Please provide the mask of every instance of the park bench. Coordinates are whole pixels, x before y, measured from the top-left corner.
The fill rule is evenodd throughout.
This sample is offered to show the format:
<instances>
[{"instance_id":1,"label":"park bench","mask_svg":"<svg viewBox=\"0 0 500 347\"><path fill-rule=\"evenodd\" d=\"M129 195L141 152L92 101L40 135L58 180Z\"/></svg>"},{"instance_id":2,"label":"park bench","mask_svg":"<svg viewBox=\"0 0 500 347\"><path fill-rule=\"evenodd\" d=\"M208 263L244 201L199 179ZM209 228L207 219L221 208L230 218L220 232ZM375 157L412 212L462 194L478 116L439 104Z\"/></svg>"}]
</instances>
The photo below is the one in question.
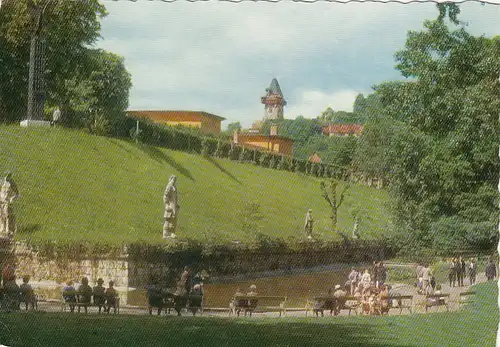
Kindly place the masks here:
<instances>
[{"instance_id":1,"label":"park bench","mask_svg":"<svg viewBox=\"0 0 500 347\"><path fill-rule=\"evenodd\" d=\"M395 309L399 309L400 313L401 315L403 311L405 309L407 309L410 313L411 314L412 313L414 304L413 297L413 295L392 295L390 296L389 297L389 310L394 308Z\"/></svg>"},{"instance_id":2,"label":"park bench","mask_svg":"<svg viewBox=\"0 0 500 347\"><path fill-rule=\"evenodd\" d=\"M311 313L321 312L322 316L324 310L328 310L332 313L336 307L337 303L337 299L332 296L317 296L312 298L312 300L308 300L306 307L306 317L309 310L313 312ZM357 310L359 306L359 301L355 297L351 296L346 296L343 305L339 308L339 311L344 310L348 310L350 316L352 311L358 314ZM319 306L322 302L323 303L321 308L314 308Z\"/></svg>"},{"instance_id":3,"label":"park bench","mask_svg":"<svg viewBox=\"0 0 500 347\"><path fill-rule=\"evenodd\" d=\"M180 310L185 309L192 312L194 316L199 310L201 314L203 314L204 308L204 296L199 294L190 294L178 296L174 294L173 290L168 289L164 290L161 290L156 293L154 297L150 298L148 297L149 304L147 307L149 314L151 315L154 308L158 309L158 315L160 315L162 310L166 313L170 314L171 310L174 309L177 311L178 315L180 315Z\"/></svg>"},{"instance_id":4,"label":"park bench","mask_svg":"<svg viewBox=\"0 0 500 347\"><path fill-rule=\"evenodd\" d=\"M65 309L70 306L75 306L79 312L82 307L85 308L85 313L89 307L96 307L100 306L95 304L92 300L89 302L83 300L83 295L76 291L63 291L62 296L61 309L63 312L67 310ZM114 314L119 313L120 309L120 299L117 295L115 298L115 303L112 307ZM75 296L75 302L66 301L64 296ZM100 307L108 308L107 299L108 299L105 294L106 303Z\"/></svg>"},{"instance_id":5,"label":"park bench","mask_svg":"<svg viewBox=\"0 0 500 347\"><path fill-rule=\"evenodd\" d=\"M279 312L280 317L286 313L286 304L287 296L250 296L244 295L242 296L234 296L231 301L229 311L230 315L235 313L239 316L240 311L244 311L244 316L248 312L251 316L253 312Z\"/></svg>"},{"instance_id":6,"label":"park bench","mask_svg":"<svg viewBox=\"0 0 500 347\"><path fill-rule=\"evenodd\" d=\"M445 307L448 312L449 310L448 302L449 300L450 294L446 293L441 293L443 294L431 294L425 295L425 300L424 305L426 313L430 307L436 307L436 311L439 307Z\"/></svg>"},{"instance_id":7,"label":"park bench","mask_svg":"<svg viewBox=\"0 0 500 347\"><path fill-rule=\"evenodd\" d=\"M477 293L474 291L467 291L459 294L459 302L458 300L459 308L463 307L461 306L467 304L474 302L473 301L473 296Z\"/></svg>"}]
</instances>

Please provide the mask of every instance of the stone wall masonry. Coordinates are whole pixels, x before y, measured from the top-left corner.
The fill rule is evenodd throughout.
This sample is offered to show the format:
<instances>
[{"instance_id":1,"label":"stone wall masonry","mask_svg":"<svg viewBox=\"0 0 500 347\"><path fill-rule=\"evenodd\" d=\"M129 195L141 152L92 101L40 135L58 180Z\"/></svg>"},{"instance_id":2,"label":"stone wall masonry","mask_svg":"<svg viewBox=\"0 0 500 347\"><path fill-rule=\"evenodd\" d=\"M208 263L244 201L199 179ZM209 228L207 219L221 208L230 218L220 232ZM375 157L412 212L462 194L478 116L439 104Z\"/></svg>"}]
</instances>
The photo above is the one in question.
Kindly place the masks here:
<instances>
[{"instance_id":1,"label":"stone wall masonry","mask_svg":"<svg viewBox=\"0 0 500 347\"><path fill-rule=\"evenodd\" d=\"M16 276L21 277L28 274L33 281L54 281L58 283L64 283L68 280L79 281L83 277L87 277L91 284L96 283L97 279L102 278L105 282L105 286L112 279L117 287L129 287L128 261L125 257L116 259L100 259L92 260L86 259L77 261L73 260L47 259L41 257L22 242L18 242L15 249L16 265Z\"/></svg>"}]
</instances>

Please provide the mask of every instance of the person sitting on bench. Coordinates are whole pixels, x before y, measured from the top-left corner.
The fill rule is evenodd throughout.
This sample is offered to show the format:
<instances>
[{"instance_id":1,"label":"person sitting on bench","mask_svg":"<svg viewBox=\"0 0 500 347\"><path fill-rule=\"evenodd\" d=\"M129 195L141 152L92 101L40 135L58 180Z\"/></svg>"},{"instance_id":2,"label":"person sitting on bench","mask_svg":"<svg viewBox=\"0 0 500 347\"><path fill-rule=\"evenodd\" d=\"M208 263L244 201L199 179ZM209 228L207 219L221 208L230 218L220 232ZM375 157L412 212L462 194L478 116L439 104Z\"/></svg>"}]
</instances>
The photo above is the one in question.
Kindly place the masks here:
<instances>
[{"instance_id":1,"label":"person sitting on bench","mask_svg":"<svg viewBox=\"0 0 500 347\"><path fill-rule=\"evenodd\" d=\"M97 281L97 286L94 287L93 290L94 305L98 306L99 311L98 311L100 315L102 309L105 305L106 300L105 295L105 289L103 286L104 281L100 277Z\"/></svg>"},{"instance_id":2,"label":"person sitting on bench","mask_svg":"<svg viewBox=\"0 0 500 347\"><path fill-rule=\"evenodd\" d=\"M63 289L63 297L66 303L68 303L68 304L70 308L70 312L74 312L74 310L76 303L76 293L75 289L73 285L73 281L69 279L66 283L66 285Z\"/></svg>"},{"instance_id":3,"label":"person sitting on bench","mask_svg":"<svg viewBox=\"0 0 500 347\"><path fill-rule=\"evenodd\" d=\"M28 306L31 305L32 310L34 310L36 305L36 297L34 292L29 282L30 277L26 275L26 276L23 277L23 283L20 287L20 292L21 296L20 301L25 303L26 310L28 310Z\"/></svg>"},{"instance_id":4,"label":"person sitting on bench","mask_svg":"<svg viewBox=\"0 0 500 347\"><path fill-rule=\"evenodd\" d=\"M87 277L83 277L81 281L81 284L78 289L78 293L79 299L78 303L82 305L78 305L78 312L80 312L80 306L84 307L86 314L88 311L88 307L91 303L92 296L93 292L91 287L89 285L89 281Z\"/></svg>"},{"instance_id":5,"label":"person sitting on bench","mask_svg":"<svg viewBox=\"0 0 500 347\"><path fill-rule=\"evenodd\" d=\"M335 301L334 310L333 310L335 315L338 315L343 307L345 306L347 294L346 291L342 290L340 285L336 285L335 287L335 291L333 294Z\"/></svg>"},{"instance_id":6,"label":"person sitting on bench","mask_svg":"<svg viewBox=\"0 0 500 347\"><path fill-rule=\"evenodd\" d=\"M236 299L233 304L234 304L234 308L235 306L237 316L239 316L240 313L242 309L245 310L248 308L248 301L244 299ZM237 289L234 295L235 297L240 296L245 296L245 294L240 290L242 289L238 288Z\"/></svg>"},{"instance_id":7,"label":"person sitting on bench","mask_svg":"<svg viewBox=\"0 0 500 347\"><path fill-rule=\"evenodd\" d=\"M118 297L118 293L114 287L114 283L115 282L111 281L109 282L109 286L106 290L105 293L107 304L107 312L109 315L111 307L113 307L114 311L115 314L117 310Z\"/></svg>"},{"instance_id":8,"label":"person sitting on bench","mask_svg":"<svg viewBox=\"0 0 500 347\"><path fill-rule=\"evenodd\" d=\"M189 308L193 314L193 316L195 316L197 311L201 310L202 306L203 294L202 284L196 284L191 292L189 302Z\"/></svg>"},{"instance_id":9,"label":"person sitting on bench","mask_svg":"<svg viewBox=\"0 0 500 347\"><path fill-rule=\"evenodd\" d=\"M252 312L255 308L257 306L258 300L248 300L248 308L245 312L245 316L246 315L246 311L250 312L250 317L252 313ZM256 285L254 284L252 284L249 289L250 289L250 292L247 293L247 296L258 296L258 294L256 290Z\"/></svg>"}]
</instances>

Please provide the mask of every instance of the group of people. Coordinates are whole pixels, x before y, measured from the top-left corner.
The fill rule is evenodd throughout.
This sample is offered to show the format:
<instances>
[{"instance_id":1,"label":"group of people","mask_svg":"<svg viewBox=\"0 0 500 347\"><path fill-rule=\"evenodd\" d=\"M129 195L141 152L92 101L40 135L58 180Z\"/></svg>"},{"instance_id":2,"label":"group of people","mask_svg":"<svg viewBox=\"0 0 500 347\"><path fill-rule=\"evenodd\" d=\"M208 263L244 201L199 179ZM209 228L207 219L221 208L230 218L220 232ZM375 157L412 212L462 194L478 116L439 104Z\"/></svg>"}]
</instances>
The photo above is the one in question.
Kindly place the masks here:
<instances>
[{"instance_id":1,"label":"group of people","mask_svg":"<svg viewBox=\"0 0 500 347\"><path fill-rule=\"evenodd\" d=\"M145 287L147 291L149 313L152 314L153 307L157 309L157 314L160 315L163 309L167 309L174 308L179 316L181 315L181 308L188 308L194 316L202 307L202 303L204 291L203 288L203 277L198 274L193 277L189 266L185 266L180 278L177 283L175 292L171 293L159 283L158 279L153 276L149 279L150 284Z\"/></svg>"},{"instance_id":2,"label":"group of people","mask_svg":"<svg viewBox=\"0 0 500 347\"><path fill-rule=\"evenodd\" d=\"M379 262L374 262L371 273L370 273L369 269L359 270L358 272L355 268L351 268L351 271L348 276L348 280L346 283L346 288L349 288L350 294L352 297L355 293L356 288L363 294L374 285L377 289L383 286L387 278L387 269L384 265L380 260Z\"/></svg>"},{"instance_id":3,"label":"group of people","mask_svg":"<svg viewBox=\"0 0 500 347\"><path fill-rule=\"evenodd\" d=\"M457 258L451 258L449 265L449 275L448 273L450 287L455 287L456 284L459 288L464 286L464 280L468 274L470 286L471 285L475 284L476 280L477 272L477 265L476 261L473 257L467 262L461 257Z\"/></svg>"},{"instance_id":4,"label":"group of people","mask_svg":"<svg viewBox=\"0 0 500 347\"><path fill-rule=\"evenodd\" d=\"M31 306L33 310L36 306L36 296L29 282L29 276L23 276L23 283L19 286L16 282L15 267L8 265L2 270L2 279L0 289L0 308L10 310L19 310L22 303L24 303L27 311L29 306Z\"/></svg>"},{"instance_id":5,"label":"group of people","mask_svg":"<svg viewBox=\"0 0 500 347\"><path fill-rule=\"evenodd\" d=\"M89 285L89 281L87 277L82 277L80 286L76 290L72 280L67 281L66 285L63 289L63 296L65 303L67 303L72 313L76 307L77 305L79 313L82 306L87 314L88 308L92 303L92 299L95 306L97 306L100 314L104 308L105 312L110 313L110 309L113 308L116 314L118 303L118 294L114 286L114 282L109 280L108 288L104 288L103 284L104 282L102 278L97 279L97 285L93 288Z\"/></svg>"},{"instance_id":6,"label":"group of people","mask_svg":"<svg viewBox=\"0 0 500 347\"><path fill-rule=\"evenodd\" d=\"M234 295L236 298L234 302L231 303L232 307L235 311L235 313L239 316L242 310L245 316L248 313L250 313L250 316L257 303L257 300L247 299L238 299L237 297L248 296L252 297L253 296L258 296L256 284L252 284L249 288L249 290L246 294L241 291L241 288L237 288L237 289Z\"/></svg>"}]
</instances>

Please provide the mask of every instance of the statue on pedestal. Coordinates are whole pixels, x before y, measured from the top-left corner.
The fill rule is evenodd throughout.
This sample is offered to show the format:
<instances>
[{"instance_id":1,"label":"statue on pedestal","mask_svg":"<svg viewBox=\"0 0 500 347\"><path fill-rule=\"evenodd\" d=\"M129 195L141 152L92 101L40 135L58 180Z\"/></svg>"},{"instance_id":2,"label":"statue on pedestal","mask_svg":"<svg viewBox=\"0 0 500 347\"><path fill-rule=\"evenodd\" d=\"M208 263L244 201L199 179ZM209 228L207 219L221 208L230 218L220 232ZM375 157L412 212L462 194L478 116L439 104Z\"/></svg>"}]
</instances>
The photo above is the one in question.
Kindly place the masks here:
<instances>
[{"instance_id":1,"label":"statue on pedestal","mask_svg":"<svg viewBox=\"0 0 500 347\"><path fill-rule=\"evenodd\" d=\"M176 237L175 231L177 222L178 212L180 207L178 203L178 193L176 185L176 175L169 176L170 177L164 193L165 212L164 214L163 239L172 238Z\"/></svg>"},{"instance_id":2,"label":"statue on pedestal","mask_svg":"<svg viewBox=\"0 0 500 347\"><path fill-rule=\"evenodd\" d=\"M19 195L16 184L11 178L11 174L9 171L6 175L1 184L0 191L0 238L12 238L16 231L15 217L11 205L12 203Z\"/></svg>"},{"instance_id":3,"label":"statue on pedestal","mask_svg":"<svg viewBox=\"0 0 500 347\"><path fill-rule=\"evenodd\" d=\"M305 224L304 228L306 235L308 239L312 239L313 223L314 221L312 217L312 211L313 210L309 209L306 215Z\"/></svg>"}]
</instances>

